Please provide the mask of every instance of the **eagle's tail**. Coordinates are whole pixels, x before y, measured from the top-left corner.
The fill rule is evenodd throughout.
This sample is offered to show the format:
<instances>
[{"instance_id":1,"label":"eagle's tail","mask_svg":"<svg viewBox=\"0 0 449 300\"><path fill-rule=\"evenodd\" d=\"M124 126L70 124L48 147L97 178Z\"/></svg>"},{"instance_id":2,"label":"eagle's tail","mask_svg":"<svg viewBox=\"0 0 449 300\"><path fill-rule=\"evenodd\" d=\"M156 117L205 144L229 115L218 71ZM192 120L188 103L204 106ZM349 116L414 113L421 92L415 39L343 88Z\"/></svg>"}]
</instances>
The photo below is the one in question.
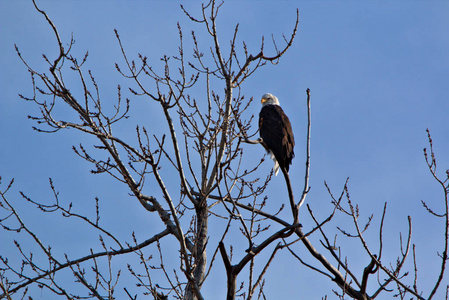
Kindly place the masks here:
<instances>
[{"instance_id":1,"label":"eagle's tail","mask_svg":"<svg viewBox=\"0 0 449 300\"><path fill-rule=\"evenodd\" d=\"M271 150L269 150L268 153L269 153L271 158L274 162L274 166L273 169L275 173L275 176L277 176L279 172L280 166L276 158Z\"/></svg>"}]
</instances>

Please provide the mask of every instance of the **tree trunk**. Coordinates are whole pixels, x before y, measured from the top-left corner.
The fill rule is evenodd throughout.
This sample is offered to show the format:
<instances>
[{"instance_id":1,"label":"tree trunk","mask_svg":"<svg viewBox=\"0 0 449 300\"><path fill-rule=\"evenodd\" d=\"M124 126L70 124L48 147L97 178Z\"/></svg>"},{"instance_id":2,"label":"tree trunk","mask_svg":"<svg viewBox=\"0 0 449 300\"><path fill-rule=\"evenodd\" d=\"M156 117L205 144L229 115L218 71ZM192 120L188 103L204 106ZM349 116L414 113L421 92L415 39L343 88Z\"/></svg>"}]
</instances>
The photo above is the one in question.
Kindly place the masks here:
<instances>
[{"instance_id":1,"label":"tree trunk","mask_svg":"<svg viewBox=\"0 0 449 300\"><path fill-rule=\"evenodd\" d=\"M208 209L206 200L201 200L196 210L196 227L197 229L195 243L195 250L193 256L194 256L195 268L193 272L194 278L199 290L200 290L203 283L204 278L206 269L207 259L206 247L208 232ZM196 299L195 294L193 290L189 284L187 284L186 299Z\"/></svg>"}]
</instances>

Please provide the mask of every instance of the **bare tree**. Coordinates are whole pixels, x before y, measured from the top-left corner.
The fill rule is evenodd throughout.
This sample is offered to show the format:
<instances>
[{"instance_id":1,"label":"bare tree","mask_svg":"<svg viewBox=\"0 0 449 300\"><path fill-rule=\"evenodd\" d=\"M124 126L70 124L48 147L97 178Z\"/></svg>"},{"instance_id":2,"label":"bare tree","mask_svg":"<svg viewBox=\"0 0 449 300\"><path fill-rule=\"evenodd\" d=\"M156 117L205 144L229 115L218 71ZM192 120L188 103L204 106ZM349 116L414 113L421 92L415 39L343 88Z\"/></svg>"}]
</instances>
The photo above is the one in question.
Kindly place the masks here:
<instances>
[{"instance_id":1,"label":"bare tree","mask_svg":"<svg viewBox=\"0 0 449 300\"><path fill-rule=\"evenodd\" d=\"M59 194L50 178L53 203L41 203L21 193L23 200L49 214L60 213L69 220L77 219L99 233L102 250L79 255L76 259L56 253L54 249L42 242L37 233L22 218L16 207L6 196L14 181L1 190L1 224L3 229L32 239L39 249L32 253L15 241L17 252L21 257L20 265L1 255L0 276L1 298L26 297L29 287L37 286L69 299L115 299L118 287L131 299L141 299L129 290L135 286L139 287L141 296L150 295L155 299L204 299L201 289L212 271L219 263L225 266L227 281L227 299L264 299L265 276L276 255L288 255L316 273L334 282L337 287L332 293L340 299L374 299L382 293L391 293L402 299L432 299L441 287L446 268L449 232L448 205L449 171L441 178L436 171L436 161L429 132L430 152L424 151L430 172L443 189L444 213L437 212L424 202L424 206L432 216L444 219L444 249L440 252L441 268L428 295L418 288L418 270L415 247L411 242L412 221L408 219L409 229L404 239L400 239L400 251L396 261L387 262L382 259L384 249L383 234L387 208L385 203L380 223L374 233L379 235L378 245L369 245L364 236L372 225L373 215L363 225L359 219L360 208L349 196L348 180L337 197L326 184L333 208L325 219L317 220L310 205L304 205L315 224L299 224L297 217L309 191L311 107L311 95L309 89L304 97L308 109L304 185L303 191L296 203L287 174L286 181L290 197L278 203L290 203L293 220L281 219L279 212L285 208L282 204L276 212L266 210L266 199L263 195L273 174L261 174L259 167L263 159L250 167L243 166L242 162L249 147L257 147L261 140L254 138L257 134L252 116L246 111L253 101L244 97L242 90L246 79L269 62L276 64L292 44L298 30L299 12L290 35L282 37L281 45L273 38L273 54L266 50L263 36L257 53L251 53L245 42L239 43L237 24L228 47L222 47L216 24L221 5L212 0L203 5L198 17L181 7L191 21L200 24L209 35L210 48L202 49L195 33L191 33L194 49L192 55L186 55L183 31L179 25L179 46L177 55L162 57L163 71L159 73L150 63L151 59L139 53L137 61L131 59L117 31L115 31L123 62L115 64L117 71L131 83L129 90L133 97L144 97L160 110L164 117L167 134L137 125L133 136L121 137L113 131L128 117L132 101L122 98L122 87L117 85L117 100L111 111L109 102L104 102L93 71L83 69L89 53L80 58L72 56L73 36L66 47L49 16L33 0L34 6L52 29L58 46L58 55L53 58L43 56L49 66L49 74L32 68L15 46L32 79L33 95L20 97L35 104L40 109L40 115L31 117L38 124L34 129L40 132L53 132L73 129L95 138L96 143L90 146L80 145L72 147L75 153L93 166L92 172L96 174L106 173L126 187L130 193L152 217L160 221L163 230L150 232L144 241L139 241L134 234L131 242L125 242L100 223L100 199L95 197L95 217L76 212L71 203L67 205L59 200ZM351 259L342 252L341 243L326 230L337 213L352 221L350 229L334 224L343 238L352 240L362 246L362 253L370 261L359 275L348 263ZM128 263L127 272L135 279L133 284L121 282L122 271L114 272L115 259L120 256L134 256L136 264ZM85 290L67 288L65 282L56 275L63 272L69 272ZM179 190L168 189L167 169L175 172ZM74 74L81 84L82 90L75 90L66 84L66 78ZM237 241L227 238L232 233L240 233L247 246L242 249ZM171 237L176 240L176 253L164 246L163 242ZM412 259L414 268L410 271L404 270L406 258ZM256 261L255 257L264 252L269 253L265 262ZM315 246L309 238L312 234L320 237L320 244ZM211 232L209 222L225 222ZM210 242L211 234L221 237L216 245ZM167 268L166 260L175 262L176 269ZM61 110L72 111L72 115L59 114ZM305 259L304 250L312 255ZM242 269L248 278L242 280Z\"/></svg>"}]
</instances>

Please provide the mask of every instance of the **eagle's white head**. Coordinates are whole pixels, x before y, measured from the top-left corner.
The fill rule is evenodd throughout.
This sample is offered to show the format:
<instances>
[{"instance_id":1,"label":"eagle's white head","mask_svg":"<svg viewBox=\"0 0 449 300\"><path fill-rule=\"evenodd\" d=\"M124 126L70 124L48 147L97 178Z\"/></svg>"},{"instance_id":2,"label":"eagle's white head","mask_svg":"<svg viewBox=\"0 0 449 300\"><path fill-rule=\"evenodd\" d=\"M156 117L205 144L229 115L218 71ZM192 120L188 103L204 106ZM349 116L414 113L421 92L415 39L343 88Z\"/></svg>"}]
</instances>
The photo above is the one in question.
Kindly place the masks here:
<instances>
[{"instance_id":1,"label":"eagle's white head","mask_svg":"<svg viewBox=\"0 0 449 300\"><path fill-rule=\"evenodd\" d=\"M280 105L279 101L277 97L269 93L267 93L263 95L261 101L262 106L269 105Z\"/></svg>"}]
</instances>

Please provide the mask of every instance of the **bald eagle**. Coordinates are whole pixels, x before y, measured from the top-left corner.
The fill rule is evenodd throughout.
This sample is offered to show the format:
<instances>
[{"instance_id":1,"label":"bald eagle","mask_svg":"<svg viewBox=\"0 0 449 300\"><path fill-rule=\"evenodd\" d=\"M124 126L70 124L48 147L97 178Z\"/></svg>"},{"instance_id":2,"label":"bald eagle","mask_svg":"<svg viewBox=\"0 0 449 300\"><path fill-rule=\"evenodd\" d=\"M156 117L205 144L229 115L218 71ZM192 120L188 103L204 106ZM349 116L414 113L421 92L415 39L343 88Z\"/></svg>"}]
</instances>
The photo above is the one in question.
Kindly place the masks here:
<instances>
[{"instance_id":1,"label":"bald eagle","mask_svg":"<svg viewBox=\"0 0 449 300\"><path fill-rule=\"evenodd\" d=\"M263 95L261 100L262 108L259 115L259 128L260 136L263 140L262 144L270 154L275 163L274 167L275 175L277 175L280 167L284 174L288 174L289 168L290 165L294 156L294 147L295 143L290 121L280 106L278 99L273 95L268 93Z\"/></svg>"}]
</instances>

